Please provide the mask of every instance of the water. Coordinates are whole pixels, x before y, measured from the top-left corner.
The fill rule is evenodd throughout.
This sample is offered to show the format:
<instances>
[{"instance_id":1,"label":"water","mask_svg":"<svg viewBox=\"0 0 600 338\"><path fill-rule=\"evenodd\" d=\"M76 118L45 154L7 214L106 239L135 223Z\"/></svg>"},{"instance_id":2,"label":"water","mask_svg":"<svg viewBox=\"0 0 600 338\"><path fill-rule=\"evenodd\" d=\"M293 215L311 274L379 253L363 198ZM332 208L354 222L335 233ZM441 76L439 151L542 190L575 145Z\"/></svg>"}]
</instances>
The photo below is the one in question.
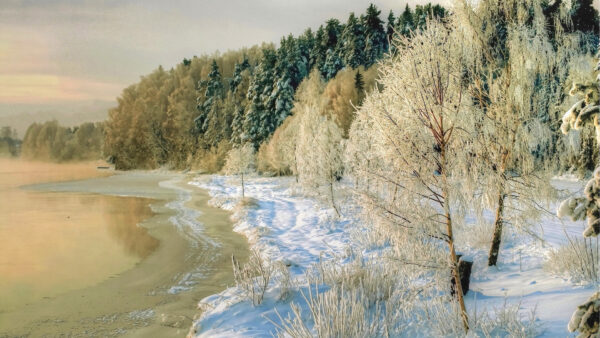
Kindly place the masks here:
<instances>
[{"instance_id":1,"label":"water","mask_svg":"<svg viewBox=\"0 0 600 338\"><path fill-rule=\"evenodd\" d=\"M189 328L197 303L201 298L220 291L232 283L230 256L234 252L239 258L246 255L247 246L244 238L232 232L228 212L206 206L208 197L204 192L187 185L185 176L180 174L135 172L106 177L107 171L97 171L94 164L44 164L0 160L0 335L65 336L146 336L167 337L184 335Z\"/></svg>"},{"instance_id":2,"label":"water","mask_svg":"<svg viewBox=\"0 0 600 338\"><path fill-rule=\"evenodd\" d=\"M4 159L0 164L0 216L0 311L13 310L25 304L47 297L51 297L67 291L89 286L131 268L155 249L159 242L148 234L144 228L137 227L137 223L151 215L147 199L84 194L50 193L22 190L19 186L38 182L95 176L101 176L102 172L95 172L93 165L57 165L23 162L10 162Z\"/></svg>"}]
</instances>

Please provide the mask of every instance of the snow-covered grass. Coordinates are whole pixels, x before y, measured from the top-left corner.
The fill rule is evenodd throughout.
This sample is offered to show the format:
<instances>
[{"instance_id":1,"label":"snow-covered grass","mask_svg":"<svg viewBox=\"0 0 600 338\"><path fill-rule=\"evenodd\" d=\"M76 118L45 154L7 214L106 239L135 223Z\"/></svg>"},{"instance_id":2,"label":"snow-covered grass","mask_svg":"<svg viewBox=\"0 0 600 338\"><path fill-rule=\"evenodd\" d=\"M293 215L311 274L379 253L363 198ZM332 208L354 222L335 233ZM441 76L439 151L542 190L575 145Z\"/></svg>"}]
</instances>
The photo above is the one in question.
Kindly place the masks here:
<instances>
[{"instance_id":1,"label":"snow-covered grass","mask_svg":"<svg viewBox=\"0 0 600 338\"><path fill-rule=\"evenodd\" d=\"M260 262L273 267L262 301L256 303L240 283L218 294L203 299L199 305L203 312L192 328L191 336L221 337L286 335L295 337L367 335L412 336L452 335L461 332L460 321L448 295L422 297L428 285L409 285L410 280L402 276L403 262L393 260L394 254L386 231L368 226L369 221L360 218L358 211L347 193L340 193L341 217L336 216L335 211L316 197L307 197L300 193L293 178L272 178L252 177L246 179L246 201L241 201L241 189L238 179L224 176L202 176L190 183L208 190L212 197L211 204L233 212L234 230L247 236L251 247L260 257ZM575 307L590 296L597 285L582 285L562 274L553 273L547 267L553 261L548 259L568 242L565 232L572 238L581 238L581 223L564 222L549 214L532 231L544 241L509 230L504 237L497 267L487 267L488 239L487 228L483 225L468 224L464 229L457 229L459 251L474 261L470 292L465 296L472 327L469 336L568 336L567 324ZM571 180L555 180L553 185L571 192L580 191L582 183ZM422 305L415 307L415 299L422 299Z\"/></svg>"}]
</instances>

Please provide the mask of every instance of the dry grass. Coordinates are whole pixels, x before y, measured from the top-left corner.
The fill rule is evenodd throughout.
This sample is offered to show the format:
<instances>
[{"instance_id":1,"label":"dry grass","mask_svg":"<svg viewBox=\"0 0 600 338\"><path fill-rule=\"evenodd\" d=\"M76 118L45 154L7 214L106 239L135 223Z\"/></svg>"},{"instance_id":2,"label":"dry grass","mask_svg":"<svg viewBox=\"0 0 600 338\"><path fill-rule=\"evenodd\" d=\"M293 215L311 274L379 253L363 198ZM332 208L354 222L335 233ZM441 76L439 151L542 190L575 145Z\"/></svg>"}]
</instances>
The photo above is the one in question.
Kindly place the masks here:
<instances>
[{"instance_id":1,"label":"dry grass","mask_svg":"<svg viewBox=\"0 0 600 338\"><path fill-rule=\"evenodd\" d=\"M568 243L556 249L550 251L549 255L544 267L553 274L569 277L573 281L577 283L596 283L600 282L600 260L598 239L589 239L571 238L567 235Z\"/></svg>"},{"instance_id":2,"label":"dry grass","mask_svg":"<svg viewBox=\"0 0 600 338\"><path fill-rule=\"evenodd\" d=\"M270 262L263 259L258 251L252 248L248 261L245 265L241 266L235 256L232 256L233 269L236 286L242 290L247 298L252 301L253 305L256 306L261 304L270 282L274 271L273 263Z\"/></svg>"}]
</instances>

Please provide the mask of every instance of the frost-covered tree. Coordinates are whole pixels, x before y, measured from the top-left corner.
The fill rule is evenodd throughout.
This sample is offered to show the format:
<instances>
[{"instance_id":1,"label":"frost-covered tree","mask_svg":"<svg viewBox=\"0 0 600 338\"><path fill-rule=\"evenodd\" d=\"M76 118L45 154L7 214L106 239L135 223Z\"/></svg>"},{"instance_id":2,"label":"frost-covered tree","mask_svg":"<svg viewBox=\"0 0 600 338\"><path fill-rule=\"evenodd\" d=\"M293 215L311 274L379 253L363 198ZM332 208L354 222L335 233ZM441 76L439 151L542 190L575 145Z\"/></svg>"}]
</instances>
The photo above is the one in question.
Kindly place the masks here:
<instances>
[{"instance_id":1,"label":"frost-covered tree","mask_svg":"<svg viewBox=\"0 0 600 338\"><path fill-rule=\"evenodd\" d=\"M545 210L543 204L550 201L555 194L549 180L551 172L547 169L553 144L553 132L549 121L554 106L561 102L561 85L556 80L565 63L550 40L541 0L483 0L471 5L464 1L457 1L455 7L459 24L459 32L466 35L465 40L470 42L467 47L469 51L464 62L466 70L465 82L469 85L469 94L478 105L477 151L473 159L473 167L470 172L479 175L479 186L473 186L475 210L490 209L495 213L493 236L489 252L488 265L492 266L497 264L504 227L508 223L518 230L533 234L530 229Z\"/></svg>"},{"instance_id":2,"label":"frost-covered tree","mask_svg":"<svg viewBox=\"0 0 600 338\"><path fill-rule=\"evenodd\" d=\"M342 173L343 167L343 160L342 131L330 117L323 114L319 104L320 96L324 88L324 84L319 74L313 71L297 99L295 108L298 128L295 150L296 167L299 183L308 191L318 191L325 188L331 205L339 216L339 211L335 201L335 185Z\"/></svg>"},{"instance_id":3,"label":"frost-covered tree","mask_svg":"<svg viewBox=\"0 0 600 338\"><path fill-rule=\"evenodd\" d=\"M339 217L340 213L335 201L335 188L334 186L341 176L343 169L343 158L342 131L331 118L322 114L321 113L317 104L312 104L304 107L304 111L300 120L300 126L298 134L298 142L296 152L296 156L298 164L298 176L300 184L304 187L310 190L319 190L322 188L327 188L329 202Z\"/></svg>"},{"instance_id":4,"label":"frost-covered tree","mask_svg":"<svg viewBox=\"0 0 600 338\"><path fill-rule=\"evenodd\" d=\"M448 269L455 280L460 280L454 233L455 227L461 225L468 197L464 187L467 183L472 141L470 131L474 130L474 111L463 82L462 55L464 42L453 36L451 28L433 20L424 31L416 33L409 39L403 39L396 44L397 52L394 57L381 64L380 68L382 92L374 91L365 100L350 131L348 156L353 176L361 178L355 187L361 203L369 219L393 229L401 229L403 240L398 246L420 243L433 246L443 253L440 264L447 278ZM459 317L466 331L469 327L468 318L461 283L457 283L456 301ZM413 258L412 263L427 269L429 257ZM448 280L438 281L449 292Z\"/></svg>"},{"instance_id":5,"label":"frost-covered tree","mask_svg":"<svg viewBox=\"0 0 600 338\"><path fill-rule=\"evenodd\" d=\"M242 146L234 148L228 152L224 168L224 172L229 175L241 175L242 197L243 199L245 196L244 175L251 173L255 167L255 154L254 147L251 143L247 143Z\"/></svg>"}]
</instances>

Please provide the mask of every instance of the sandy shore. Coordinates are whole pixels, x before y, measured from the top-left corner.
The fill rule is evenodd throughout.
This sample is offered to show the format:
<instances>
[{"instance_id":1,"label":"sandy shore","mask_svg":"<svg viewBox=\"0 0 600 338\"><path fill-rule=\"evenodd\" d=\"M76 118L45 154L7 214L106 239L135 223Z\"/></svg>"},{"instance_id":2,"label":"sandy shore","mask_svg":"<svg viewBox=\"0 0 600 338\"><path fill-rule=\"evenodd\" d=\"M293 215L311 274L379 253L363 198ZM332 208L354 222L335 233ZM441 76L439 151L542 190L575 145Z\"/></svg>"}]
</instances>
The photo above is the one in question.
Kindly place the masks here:
<instances>
[{"instance_id":1,"label":"sandy shore","mask_svg":"<svg viewBox=\"0 0 600 338\"><path fill-rule=\"evenodd\" d=\"M247 244L244 237L233 232L228 212L206 205L209 197L205 191L186 184L190 177L181 174L137 172L128 172L108 177L58 183L41 184L25 187L33 190L88 193L151 198L151 208L155 214L141 223L160 244L157 249L133 268L91 287L73 291L27 305L16 311L0 314L3 323L9 323L0 329L0 336L79 336L180 337L186 334L197 311L196 306L198 300L222 290L233 282L230 259L232 253L239 257L247 256Z\"/></svg>"}]
</instances>

